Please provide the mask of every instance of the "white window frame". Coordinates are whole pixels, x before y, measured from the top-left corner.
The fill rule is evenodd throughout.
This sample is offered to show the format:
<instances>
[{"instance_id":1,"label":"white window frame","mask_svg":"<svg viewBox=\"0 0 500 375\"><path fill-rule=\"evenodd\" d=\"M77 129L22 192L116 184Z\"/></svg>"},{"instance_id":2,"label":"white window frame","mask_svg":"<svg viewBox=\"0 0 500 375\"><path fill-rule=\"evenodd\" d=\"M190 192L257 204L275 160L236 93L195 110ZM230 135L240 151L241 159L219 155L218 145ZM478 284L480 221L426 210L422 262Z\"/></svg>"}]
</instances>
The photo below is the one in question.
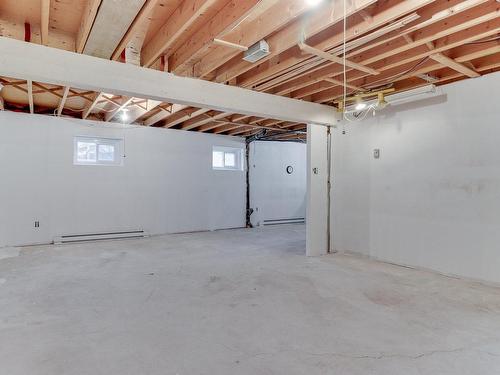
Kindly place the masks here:
<instances>
[{"instance_id":1,"label":"white window frame","mask_svg":"<svg viewBox=\"0 0 500 375\"><path fill-rule=\"evenodd\" d=\"M234 147L218 146L213 146L212 151L212 166L213 170L221 170L240 171L244 171L244 152L243 148ZM235 166L226 166L220 167L214 166L213 158L215 152L222 152L224 155L223 159L225 162L226 154L233 154L235 157Z\"/></svg>"},{"instance_id":2,"label":"white window frame","mask_svg":"<svg viewBox=\"0 0 500 375\"><path fill-rule=\"evenodd\" d=\"M123 139L108 138L102 137L78 136L74 136L73 149L74 150L73 157L73 165L98 166L123 166ZM84 161L78 159L78 142L95 143L96 145L96 161ZM112 145L114 148L114 157L112 161L102 160L99 159L99 145Z\"/></svg>"}]
</instances>

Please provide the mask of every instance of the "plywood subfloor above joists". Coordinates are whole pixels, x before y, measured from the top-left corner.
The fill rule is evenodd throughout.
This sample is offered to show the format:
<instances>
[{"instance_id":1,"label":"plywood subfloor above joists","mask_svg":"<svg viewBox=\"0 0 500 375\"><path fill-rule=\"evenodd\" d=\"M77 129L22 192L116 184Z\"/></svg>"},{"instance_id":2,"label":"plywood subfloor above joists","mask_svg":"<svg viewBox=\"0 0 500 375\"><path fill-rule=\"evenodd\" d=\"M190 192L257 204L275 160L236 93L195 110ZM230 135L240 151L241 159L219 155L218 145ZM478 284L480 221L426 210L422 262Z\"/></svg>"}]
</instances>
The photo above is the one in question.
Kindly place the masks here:
<instances>
[{"instance_id":1,"label":"plywood subfloor above joists","mask_svg":"<svg viewBox=\"0 0 500 375\"><path fill-rule=\"evenodd\" d=\"M83 53L93 56L109 59L124 36L132 23L144 4L146 0L102 0L94 23L84 49Z\"/></svg>"},{"instance_id":2,"label":"plywood subfloor above joists","mask_svg":"<svg viewBox=\"0 0 500 375\"><path fill-rule=\"evenodd\" d=\"M113 52L113 60L124 62L121 52L128 46L134 48L135 58L124 60L149 66L153 69L290 98L331 105L343 95L345 83L349 95L388 86L401 91L427 84L429 79L436 85L472 78L500 70L500 3L495 0L359 0L346 2L346 83L343 74L343 22L344 10L342 1L324 0L312 8L303 0L50 0L48 46L93 54L107 58ZM209 107L200 101L191 105L134 97L129 104L129 120L151 126L247 136L259 131L255 124L297 129L296 121L280 121L271 117L267 119L228 109L224 106ZM26 38L24 21L30 23L31 43L41 43L41 0L0 0L0 35L21 40ZM59 109L65 85L55 91L45 92L39 87L33 86L34 111L53 112ZM88 115L102 119L109 118L108 112L116 109L112 101L121 102L126 95L99 96L102 92L92 91L93 95L105 101L94 106ZM246 48L263 38L270 44L270 54L253 64L243 60L242 46ZM28 99L24 91L11 86L6 91L5 105L29 112ZM90 99L76 98L70 89L63 113L79 116L77 102L83 100L86 108ZM229 43L214 43L215 38ZM81 41L89 43L85 51Z\"/></svg>"}]
</instances>

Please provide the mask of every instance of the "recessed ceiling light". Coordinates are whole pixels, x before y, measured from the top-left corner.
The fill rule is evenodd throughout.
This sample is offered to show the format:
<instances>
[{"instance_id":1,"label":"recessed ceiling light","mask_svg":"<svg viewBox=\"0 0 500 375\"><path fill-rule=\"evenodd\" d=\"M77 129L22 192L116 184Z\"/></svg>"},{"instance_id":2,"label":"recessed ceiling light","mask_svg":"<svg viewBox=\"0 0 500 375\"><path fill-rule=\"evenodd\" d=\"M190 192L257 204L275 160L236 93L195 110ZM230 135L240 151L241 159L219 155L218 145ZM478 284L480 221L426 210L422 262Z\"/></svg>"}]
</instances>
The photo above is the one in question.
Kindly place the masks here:
<instances>
[{"instance_id":1,"label":"recessed ceiling light","mask_svg":"<svg viewBox=\"0 0 500 375\"><path fill-rule=\"evenodd\" d=\"M305 0L307 5L312 6L310 7L316 6L324 0Z\"/></svg>"}]
</instances>

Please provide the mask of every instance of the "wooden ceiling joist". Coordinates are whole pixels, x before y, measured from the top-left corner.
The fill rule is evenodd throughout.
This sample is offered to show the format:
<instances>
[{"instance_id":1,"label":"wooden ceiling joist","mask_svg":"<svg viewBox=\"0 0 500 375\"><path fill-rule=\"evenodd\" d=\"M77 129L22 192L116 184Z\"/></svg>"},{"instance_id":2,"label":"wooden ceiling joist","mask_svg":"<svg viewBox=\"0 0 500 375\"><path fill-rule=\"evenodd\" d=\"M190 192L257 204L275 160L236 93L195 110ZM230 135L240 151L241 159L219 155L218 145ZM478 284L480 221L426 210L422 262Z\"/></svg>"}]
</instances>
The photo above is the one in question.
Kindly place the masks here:
<instances>
[{"instance_id":1,"label":"wooden ceiling joist","mask_svg":"<svg viewBox=\"0 0 500 375\"><path fill-rule=\"evenodd\" d=\"M79 30L76 37L76 52L81 53L83 52L86 43L95 20L99 8L101 4L102 0L88 0L87 5L84 11L81 21Z\"/></svg>"},{"instance_id":2,"label":"wooden ceiling joist","mask_svg":"<svg viewBox=\"0 0 500 375\"><path fill-rule=\"evenodd\" d=\"M158 107L162 102L160 101L147 99L144 107L138 107L129 109L128 117L126 120L122 121L124 124L131 124L135 122L147 113Z\"/></svg>"},{"instance_id":3,"label":"wooden ceiling joist","mask_svg":"<svg viewBox=\"0 0 500 375\"><path fill-rule=\"evenodd\" d=\"M251 17L248 17L242 21L230 32L224 33L223 37L225 41L246 46L250 46L263 39L281 28L294 19L302 14L307 10L307 6L303 0L262 0L252 11ZM213 72L220 66L235 57L239 55L239 51L221 47L216 47L193 65L193 75L196 77L204 77Z\"/></svg>"},{"instance_id":4,"label":"wooden ceiling joist","mask_svg":"<svg viewBox=\"0 0 500 375\"><path fill-rule=\"evenodd\" d=\"M27 83L27 92L29 104L29 109L31 114L34 114L34 108L33 89L33 82L32 80L28 80Z\"/></svg>"},{"instance_id":5,"label":"wooden ceiling joist","mask_svg":"<svg viewBox=\"0 0 500 375\"><path fill-rule=\"evenodd\" d=\"M41 43L44 45L48 45L49 41L49 32L50 10L50 0L42 0L40 1L41 5Z\"/></svg>"},{"instance_id":6,"label":"wooden ceiling joist","mask_svg":"<svg viewBox=\"0 0 500 375\"><path fill-rule=\"evenodd\" d=\"M97 104L102 97L103 97L104 93L100 92L94 95L94 98L92 102L88 104L87 105L82 113L82 119L86 119L90 114Z\"/></svg>"},{"instance_id":7,"label":"wooden ceiling joist","mask_svg":"<svg viewBox=\"0 0 500 375\"><path fill-rule=\"evenodd\" d=\"M434 25L431 32L423 34L424 36L429 35L421 40L416 39L411 47L405 47L405 51L412 51L412 47L417 47L425 44L426 42L434 40L436 38L446 38L446 41L450 41L450 35L452 31L456 32L466 28L471 24L481 22L474 19L464 25L457 20L457 26L451 30L440 30ZM385 60L383 60L383 64L380 64L380 70L386 70L405 63L418 60L419 58L423 58L433 53L426 49L424 53L419 55L412 55L412 57L408 59L403 59L399 53L387 53L378 49L377 51L384 54ZM323 78L327 75L332 75L332 69L329 68L324 71L319 71L309 78L311 84L316 80ZM461 33L456 35L459 39L458 44L451 44L443 48L439 42L437 43L439 50L435 50L435 52L440 52L464 43L464 39L459 37L468 35ZM349 82L351 82L358 77L365 76L365 73L354 72L354 73L348 70ZM348 55L348 56L355 59L359 59L364 57L371 51L369 50L363 54L356 56L356 51ZM372 63L378 60L378 55L374 54L375 58L368 60L360 60L361 63ZM341 79L342 69L337 69L335 73L338 75L338 79ZM393 57L394 63L390 64L387 58ZM386 51L392 51L390 47L386 47ZM303 88L305 85L306 81L301 84ZM294 97L300 97L296 95L291 95ZM486 27L491 28L491 24ZM405 41L404 46L408 45ZM474 34L475 30L471 32ZM493 28L493 33L495 32ZM310 95L306 93L305 95Z\"/></svg>"},{"instance_id":8,"label":"wooden ceiling joist","mask_svg":"<svg viewBox=\"0 0 500 375\"><path fill-rule=\"evenodd\" d=\"M300 42L309 39L342 20L344 14L343 3L339 1L325 2L318 7L318 11L311 14L310 18L306 24L299 21L291 23L265 40L269 43L270 54L259 61L260 64L295 46ZM237 57L217 69L216 82L225 82L242 74L252 69L253 65ZM375 3L377 0L359 0L355 2L349 2L350 5L345 13L349 16Z\"/></svg>"},{"instance_id":9,"label":"wooden ceiling joist","mask_svg":"<svg viewBox=\"0 0 500 375\"><path fill-rule=\"evenodd\" d=\"M411 56L409 53L401 55L397 53L389 55L388 53L384 53L385 57L383 61L379 63L381 72L393 69L408 63L417 61L433 54L446 51L464 44L468 42L473 42L500 32L500 18L496 18L490 14L487 16L495 19L485 23L480 22L475 18L463 24L459 24L451 28L452 30L446 30L436 33L434 37L429 36L430 39L441 38L436 42L436 47L432 52L427 49L412 51ZM313 101L322 102L331 100L339 94L330 94L329 90L313 95ZM360 78L367 77L364 73L353 72L349 77L349 82L355 84ZM377 56L367 60L362 61L365 62L369 61L374 62L378 60ZM478 23L478 25L470 27L472 25ZM338 72L339 76L340 79L341 72Z\"/></svg>"},{"instance_id":10,"label":"wooden ceiling joist","mask_svg":"<svg viewBox=\"0 0 500 375\"><path fill-rule=\"evenodd\" d=\"M313 9L303 0L125 0L66 0L56 4L50 0L40 0L39 4L26 15L29 34L18 20L24 17L22 3L16 8L12 6L0 16L0 36L107 58L128 63L107 65L101 60L76 60L60 56L56 59L47 59L47 49L30 55L37 65L23 61L16 46L7 46L0 38L0 72L6 100L28 112L52 112L95 119L238 136L250 136L262 131L280 139L297 139L305 135L293 133L319 117L328 122L336 120L337 113L330 107L304 106L308 102L331 103L343 95L344 83L349 94L390 86L397 90L407 90L430 82L439 85L479 76L500 70L500 3L494 0L347 0L346 34L343 33L344 2L326 0ZM270 54L253 64L243 60L243 52L262 38L269 43ZM149 66L153 70L134 71L128 64ZM128 120L117 116L122 108L127 108ZM297 106L287 107L291 103L286 98L299 99ZM198 82L177 76L204 78ZM253 91L234 91L239 86ZM207 80L227 84L214 86ZM68 75L68 67L79 74ZM162 72L174 72L176 77Z\"/></svg>"},{"instance_id":11,"label":"wooden ceiling joist","mask_svg":"<svg viewBox=\"0 0 500 375\"><path fill-rule=\"evenodd\" d=\"M430 57L431 59L441 64L457 71L471 78L476 78L480 76L480 74L473 70L474 69L469 68L462 64L446 56L441 53L431 54Z\"/></svg>"},{"instance_id":12,"label":"wooden ceiling joist","mask_svg":"<svg viewBox=\"0 0 500 375\"><path fill-rule=\"evenodd\" d=\"M122 53L125 49L129 43L138 33L142 32L142 30L146 24L146 29L149 24L152 13L155 8L160 2L160 0L147 0L143 6L131 25L113 53L111 57L112 60L119 60Z\"/></svg>"},{"instance_id":13,"label":"wooden ceiling joist","mask_svg":"<svg viewBox=\"0 0 500 375\"><path fill-rule=\"evenodd\" d=\"M149 67L163 54L170 55L169 49L173 44L207 9L215 4L218 0L184 0L167 22L159 31L153 39L144 47L141 58L143 66Z\"/></svg>"},{"instance_id":14,"label":"wooden ceiling joist","mask_svg":"<svg viewBox=\"0 0 500 375\"><path fill-rule=\"evenodd\" d=\"M60 101L57 111L57 115L60 116L61 116L63 110L70 90L70 87L68 86L67 85L64 89L63 95Z\"/></svg>"},{"instance_id":15,"label":"wooden ceiling joist","mask_svg":"<svg viewBox=\"0 0 500 375\"><path fill-rule=\"evenodd\" d=\"M197 59L208 51L214 40L220 37L224 37L233 29L246 19L249 13L253 11L260 0L231 0L226 4L222 10L218 12L212 20L197 32L191 36L189 40L170 56L168 63L170 72L177 73L182 72L187 66L192 64Z\"/></svg>"},{"instance_id":16,"label":"wooden ceiling joist","mask_svg":"<svg viewBox=\"0 0 500 375\"><path fill-rule=\"evenodd\" d=\"M168 117L163 123L162 127L167 128L171 128L175 126L185 122L202 115L209 111L208 109L200 108L188 108L177 112Z\"/></svg>"},{"instance_id":17,"label":"wooden ceiling joist","mask_svg":"<svg viewBox=\"0 0 500 375\"><path fill-rule=\"evenodd\" d=\"M426 5L431 3L435 0L408 0L398 3L391 7L387 7L374 15L372 21L364 21L352 26L348 26L346 33L346 40L349 41L356 37L370 32L382 26L388 22L413 12ZM270 75L276 74L285 69L301 63L307 59L302 54L299 48L288 50L278 59L268 61L239 76L238 79L238 84L244 87L250 87L261 81ZM340 46L344 39L343 29L335 32L335 33L324 38L319 42L312 44L313 47L322 50L328 50Z\"/></svg>"},{"instance_id":18,"label":"wooden ceiling joist","mask_svg":"<svg viewBox=\"0 0 500 375\"><path fill-rule=\"evenodd\" d=\"M224 113L220 113L209 115L205 113L200 116L196 118L194 118L184 122L181 127L181 129L186 130L190 130L201 126L207 123L225 118L231 115L230 113L226 113L222 112Z\"/></svg>"},{"instance_id":19,"label":"wooden ceiling joist","mask_svg":"<svg viewBox=\"0 0 500 375\"><path fill-rule=\"evenodd\" d=\"M189 108L189 106L176 104L172 104L169 108L168 110L160 107L159 111L151 116L144 120L143 124L146 126L152 126L158 123L163 120L164 120L173 115Z\"/></svg>"},{"instance_id":20,"label":"wooden ceiling joist","mask_svg":"<svg viewBox=\"0 0 500 375\"><path fill-rule=\"evenodd\" d=\"M304 43L299 43L299 48L303 51L321 58L328 61L331 61L338 64L347 66L348 67L374 75L380 74L380 72L374 69L368 67L334 55L315 48L308 45Z\"/></svg>"}]
</instances>

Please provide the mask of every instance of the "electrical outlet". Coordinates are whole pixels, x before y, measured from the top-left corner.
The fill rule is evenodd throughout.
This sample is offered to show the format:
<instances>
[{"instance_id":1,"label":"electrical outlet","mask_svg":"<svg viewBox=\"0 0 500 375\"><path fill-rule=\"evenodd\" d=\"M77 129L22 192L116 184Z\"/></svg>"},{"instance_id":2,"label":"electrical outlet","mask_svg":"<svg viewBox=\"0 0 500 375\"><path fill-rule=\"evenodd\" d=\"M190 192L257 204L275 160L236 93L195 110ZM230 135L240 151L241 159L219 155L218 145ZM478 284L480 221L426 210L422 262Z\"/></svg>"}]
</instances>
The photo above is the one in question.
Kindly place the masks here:
<instances>
[{"instance_id":1,"label":"electrical outlet","mask_svg":"<svg viewBox=\"0 0 500 375\"><path fill-rule=\"evenodd\" d=\"M34 226L35 228L39 228L40 226L40 222L39 221L35 221L34 224Z\"/></svg>"}]
</instances>

